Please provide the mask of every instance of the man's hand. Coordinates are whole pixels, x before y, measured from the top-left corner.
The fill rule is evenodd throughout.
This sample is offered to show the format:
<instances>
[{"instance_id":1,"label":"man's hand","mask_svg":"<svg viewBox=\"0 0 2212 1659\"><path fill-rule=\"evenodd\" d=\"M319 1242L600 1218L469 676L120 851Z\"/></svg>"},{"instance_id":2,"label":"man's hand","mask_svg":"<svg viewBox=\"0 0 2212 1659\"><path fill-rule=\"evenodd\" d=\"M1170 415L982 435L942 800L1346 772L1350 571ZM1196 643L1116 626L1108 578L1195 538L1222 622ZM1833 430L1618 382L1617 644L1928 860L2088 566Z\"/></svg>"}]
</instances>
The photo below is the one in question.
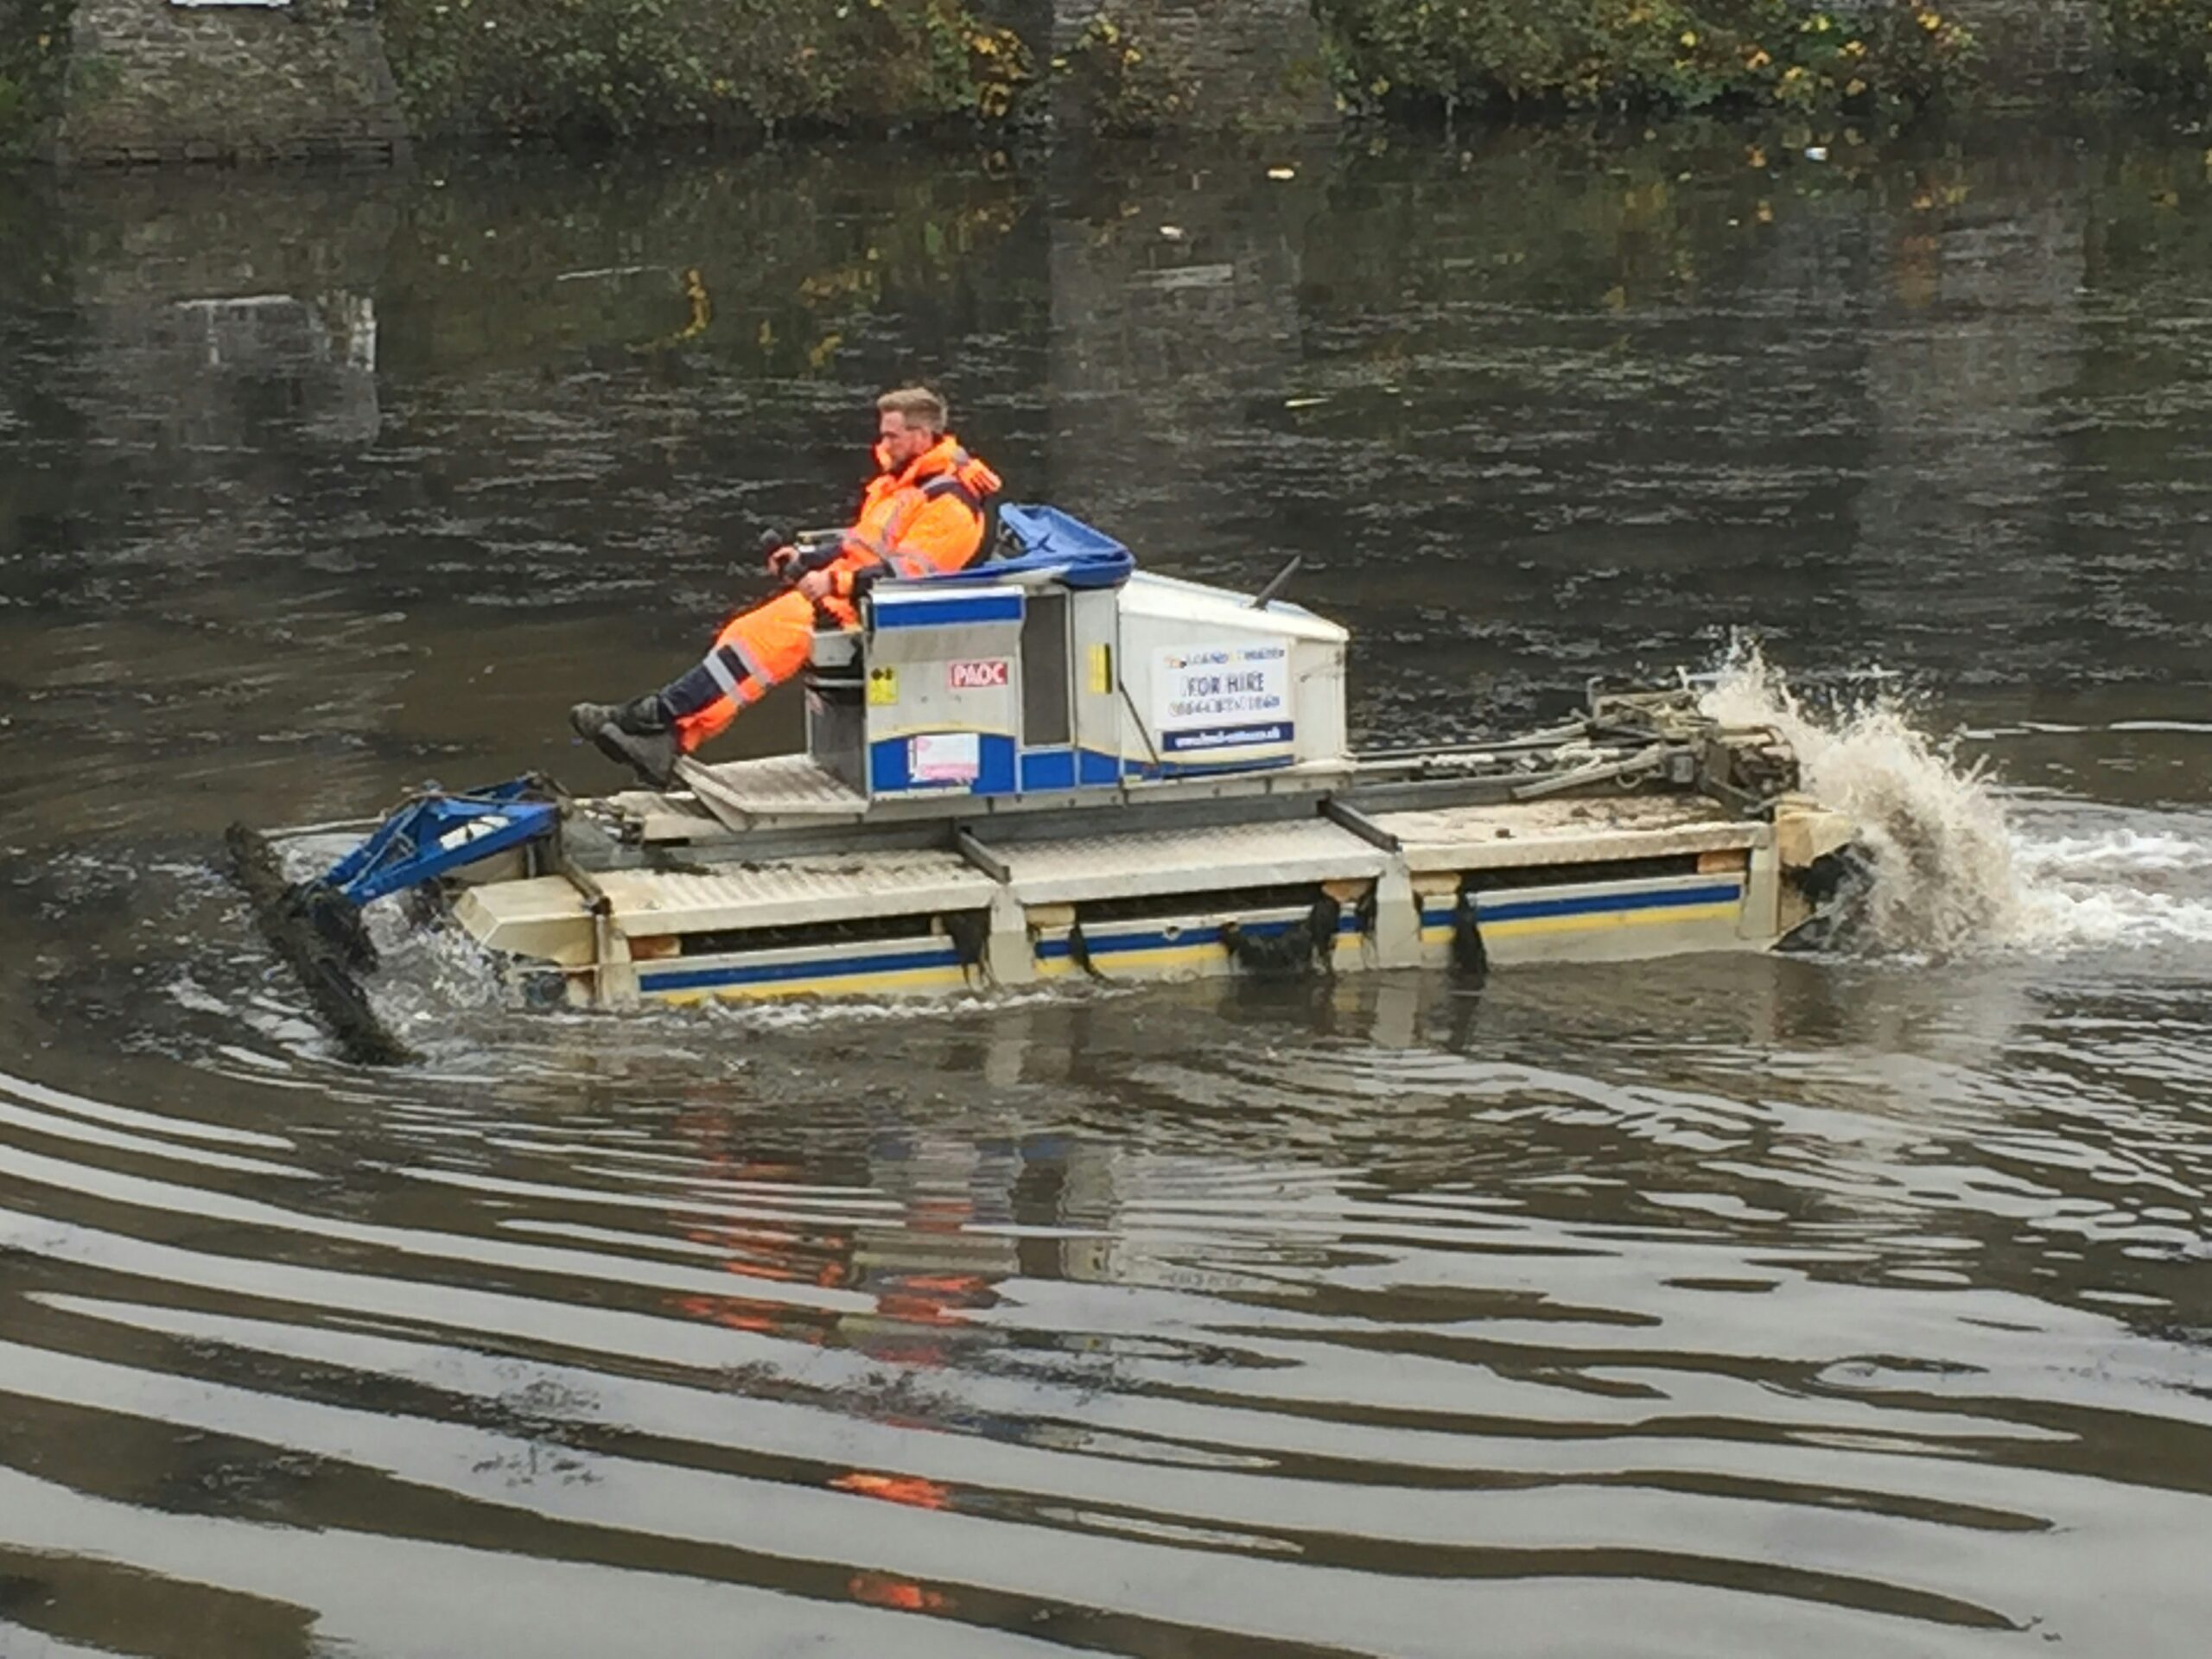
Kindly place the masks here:
<instances>
[{"instance_id":1,"label":"man's hand","mask_svg":"<svg viewBox=\"0 0 2212 1659\"><path fill-rule=\"evenodd\" d=\"M775 578L788 584L795 580L800 553L789 537L780 531L772 530L764 533L760 541L766 569Z\"/></svg>"},{"instance_id":2,"label":"man's hand","mask_svg":"<svg viewBox=\"0 0 2212 1659\"><path fill-rule=\"evenodd\" d=\"M832 590L832 576L828 569L808 572L797 584L798 591L811 601L817 604L829 596Z\"/></svg>"}]
</instances>

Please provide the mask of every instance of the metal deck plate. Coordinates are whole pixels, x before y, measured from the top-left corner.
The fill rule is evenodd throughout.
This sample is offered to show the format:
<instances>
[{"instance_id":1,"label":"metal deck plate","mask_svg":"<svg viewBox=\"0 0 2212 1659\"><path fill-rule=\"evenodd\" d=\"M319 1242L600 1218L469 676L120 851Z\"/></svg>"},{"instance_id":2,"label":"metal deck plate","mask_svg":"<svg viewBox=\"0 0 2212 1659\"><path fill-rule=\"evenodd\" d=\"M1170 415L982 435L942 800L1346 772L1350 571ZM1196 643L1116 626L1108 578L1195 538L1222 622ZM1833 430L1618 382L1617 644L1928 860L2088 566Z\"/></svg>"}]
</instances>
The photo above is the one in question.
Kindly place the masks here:
<instances>
[{"instance_id":1,"label":"metal deck plate","mask_svg":"<svg viewBox=\"0 0 2212 1659\"><path fill-rule=\"evenodd\" d=\"M678 773L705 807L731 828L742 829L756 819L787 817L861 817L868 808L865 798L828 773L805 754L787 754L709 766L686 759L678 763Z\"/></svg>"},{"instance_id":2,"label":"metal deck plate","mask_svg":"<svg viewBox=\"0 0 2212 1659\"><path fill-rule=\"evenodd\" d=\"M638 789L620 791L599 800L582 803L582 809L611 835L618 834L617 824L625 821L634 827L638 838L647 842L686 842L727 835L727 826L691 796Z\"/></svg>"},{"instance_id":3,"label":"metal deck plate","mask_svg":"<svg viewBox=\"0 0 2212 1659\"><path fill-rule=\"evenodd\" d=\"M996 889L994 882L953 852L879 851L860 855L803 857L719 867L710 873L683 874L635 870L607 872L595 878L613 904L616 920L625 933L635 936L772 927L988 907Z\"/></svg>"},{"instance_id":4,"label":"metal deck plate","mask_svg":"<svg viewBox=\"0 0 2212 1659\"><path fill-rule=\"evenodd\" d=\"M1747 849L1762 843L1770 827L1730 817L1724 808L1700 796L1607 796L1372 814L1370 822L1398 841L1411 873L1511 868Z\"/></svg>"},{"instance_id":5,"label":"metal deck plate","mask_svg":"<svg viewBox=\"0 0 2212 1659\"><path fill-rule=\"evenodd\" d=\"M1377 849L1332 823L1313 818L1291 822L1020 842L996 841L977 835L983 853L1006 868L1013 892L1024 904L1062 904L1344 880L1374 879L1382 873L1386 856Z\"/></svg>"}]
</instances>

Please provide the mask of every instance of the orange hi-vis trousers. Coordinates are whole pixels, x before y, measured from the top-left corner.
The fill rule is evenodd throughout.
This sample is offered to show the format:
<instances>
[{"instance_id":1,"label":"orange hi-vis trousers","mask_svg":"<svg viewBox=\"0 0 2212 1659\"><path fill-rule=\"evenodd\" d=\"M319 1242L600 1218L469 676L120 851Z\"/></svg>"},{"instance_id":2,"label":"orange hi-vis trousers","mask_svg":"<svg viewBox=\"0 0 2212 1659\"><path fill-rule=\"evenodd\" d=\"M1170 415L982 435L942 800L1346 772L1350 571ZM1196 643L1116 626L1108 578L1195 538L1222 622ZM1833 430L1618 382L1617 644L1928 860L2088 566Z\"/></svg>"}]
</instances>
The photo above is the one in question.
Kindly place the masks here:
<instances>
[{"instance_id":1,"label":"orange hi-vis trousers","mask_svg":"<svg viewBox=\"0 0 2212 1659\"><path fill-rule=\"evenodd\" d=\"M661 701L674 725L679 748L689 754L725 729L742 709L761 700L772 687L801 673L809 661L818 615L815 603L793 588L731 617L699 665L661 691ZM842 626L857 626L857 613L850 602L830 597L822 601L821 613Z\"/></svg>"}]
</instances>

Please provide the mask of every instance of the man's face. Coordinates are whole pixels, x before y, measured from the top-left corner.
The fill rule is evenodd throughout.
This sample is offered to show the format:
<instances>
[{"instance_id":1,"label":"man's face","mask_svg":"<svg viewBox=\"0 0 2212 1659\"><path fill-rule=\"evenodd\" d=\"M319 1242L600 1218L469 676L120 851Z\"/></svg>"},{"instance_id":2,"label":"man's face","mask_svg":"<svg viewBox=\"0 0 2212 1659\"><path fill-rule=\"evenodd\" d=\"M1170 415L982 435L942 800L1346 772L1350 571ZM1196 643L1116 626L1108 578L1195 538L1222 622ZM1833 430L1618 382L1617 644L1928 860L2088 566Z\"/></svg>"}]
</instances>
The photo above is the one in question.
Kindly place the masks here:
<instances>
[{"instance_id":1,"label":"man's face","mask_svg":"<svg viewBox=\"0 0 2212 1659\"><path fill-rule=\"evenodd\" d=\"M898 411L887 411L880 415L878 435L893 469L903 468L931 448L936 439L925 427L910 423L906 416Z\"/></svg>"}]
</instances>

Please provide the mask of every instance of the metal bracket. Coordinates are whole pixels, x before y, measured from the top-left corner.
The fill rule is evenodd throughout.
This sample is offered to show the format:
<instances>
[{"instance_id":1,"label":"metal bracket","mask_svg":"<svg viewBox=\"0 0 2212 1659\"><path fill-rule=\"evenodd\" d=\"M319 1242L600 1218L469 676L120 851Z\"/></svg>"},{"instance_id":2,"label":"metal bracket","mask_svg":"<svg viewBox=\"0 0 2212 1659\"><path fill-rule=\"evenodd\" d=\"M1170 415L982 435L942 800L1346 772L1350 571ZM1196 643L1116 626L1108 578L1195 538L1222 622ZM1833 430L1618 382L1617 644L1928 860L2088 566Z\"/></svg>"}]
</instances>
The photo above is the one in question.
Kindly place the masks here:
<instances>
[{"instance_id":1,"label":"metal bracket","mask_svg":"<svg viewBox=\"0 0 2212 1659\"><path fill-rule=\"evenodd\" d=\"M954 833L954 846L960 856L971 866L1001 886L1010 884L1012 878L1012 870L1006 861L996 855L964 827L957 827Z\"/></svg>"},{"instance_id":2,"label":"metal bracket","mask_svg":"<svg viewBox=\"0 0 2212 1659\"><path fill-rule=\"evenodd\" d=\"M1383 828L1359 810L1338 797L1332 796L1325 798L1321 805L1322 816L1384 852L1395 853L1402 849L1402 839Z\"/></svg>"}]
</instances>

